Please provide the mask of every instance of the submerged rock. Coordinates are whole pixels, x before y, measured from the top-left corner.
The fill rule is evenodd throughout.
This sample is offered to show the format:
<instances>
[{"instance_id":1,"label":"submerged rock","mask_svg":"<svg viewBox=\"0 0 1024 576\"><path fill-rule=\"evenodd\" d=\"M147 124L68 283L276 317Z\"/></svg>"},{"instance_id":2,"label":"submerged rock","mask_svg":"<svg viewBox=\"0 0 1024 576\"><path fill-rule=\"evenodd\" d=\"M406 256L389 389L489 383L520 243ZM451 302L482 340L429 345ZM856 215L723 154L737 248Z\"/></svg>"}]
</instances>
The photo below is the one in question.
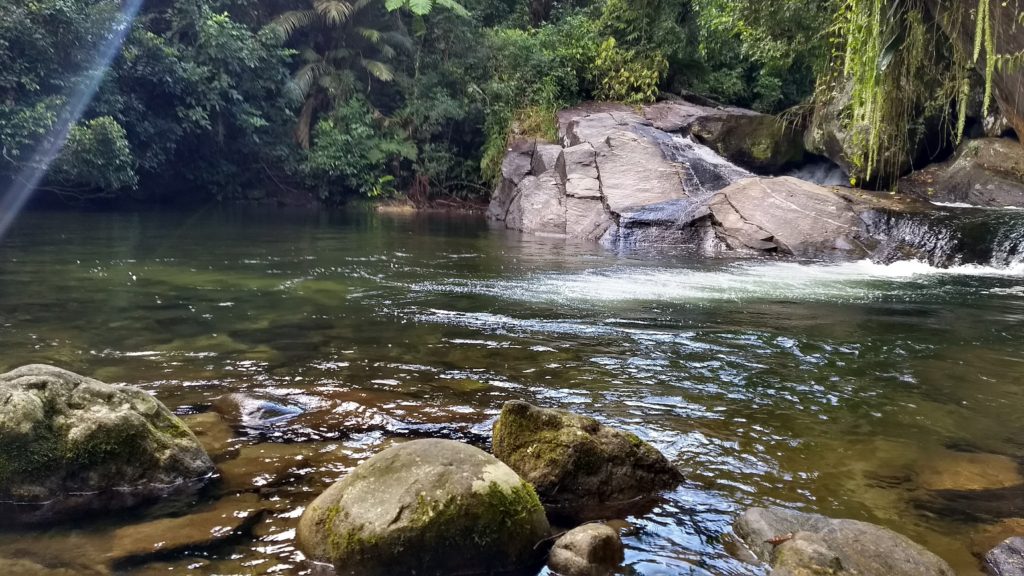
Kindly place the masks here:
<instances>
[{"instance_id":1,"label":"submerged rock","mask_svg":"<svg viewBox=\"0 0 1024 576\"><path fill-rule=\"evenodd\" d=\"M682 479L682 475L659 451L633 434L603 426L594 419L560 410L538 408L520 400L506 403L494 427L493 444L494 454L534 486L543 502L554 515L571 520L583 520L605 518L634 509L659 491L675 487Z\"/></svg>"},{"instance_id":2,"label":"submerged rock","mask_svg":"<svg viewBox=\"0 0 1024 576\"><path fill-rule=\"evenodd\" d=\"M191 431L160 402L139 389L110 385L51 366L31 365L0 375L0 501L4 501L3 519L21 524L61 520L92 512L106 512L130 507L155 498L195 488L214 472L213 463Z\"/></svg>"},{"instance_id":3,"label":"submerged rock","mask_svg":"<svg viewBox=\"0 0 1024 576\"><path fill-rule=\"evenodd\" d=\"M909 539L888 529L864 522L842 519L831 519L824 516L777 508L752 508L743 513L733 525L734 532L760 560L772 565L771 576L798 576L818 574L861 576L954 576L952 568L938 557Z\"/></svg>"},{"instance_id":4,"label":"submerged rock","mask_svg":"<svg viewBox=\"0 0 1024 576\"><path fill-rule=\"evenodd\" d=\"M969 491L998 489L1022 485L1024 481L1016 461L1006 456L983 453L945 451L929 458L920 465L917 474L917 482L920 487L929 490L946 490Z\"/></svg>"},{"instance_id":5,"label":"submerged rock","mask_svg":"<svg viewBox=\"0 0 1024 576\"><path fill-rule=\"evenodd\" d=\"M935 202L960 203L988 207L1024 207L1024 146L1015 140L1003 138L986 138L966 141L962 144L952 159L946 162L929 166L902 179L899 184L900 190Z\"/></svg>"},{"instance_id":6,"label":"submerged rock","mask_svg":"<svg viewBox=\"0 0 1024 576\"><path fill-rule=\"evenodd\" d=\"M984 560L985 570L992 576L1024 576L1024 537L1013 537L1004 541L986 554Z\"/></svg>"},{"instance_id":7,"label":"submerged rock","mask_svg":"<svg viewBox=\"0 0 1024 576\"><path fill-rule=\"evenodd\" d=\"M180 552L201 550L222 544L250 530L259 520L264 511L257 496L250 494L226 497L199 511L182 517L160 519L120 528L111 535L112 548L108 558L113 565L134 564Z\"/></svg>"},{"instance_id":8,"label":"submerged rock","mask_svg":"<svg viewBox=\"0 0 1024 576\"><path fill-rule=\"evenodd\" d=\"M213 409L227 420L237 425L252 428L257 428L269 426L290 420L303 413L303 408L274 400L259 398L244 393L231 393L217 398L213 404Z\"/></svg>"},{"instance_id":9,"label":"submerged rock","mask_svg":"<svg viewBox=\"0 0 1024 576\"><path fill-rule=\"evenodd\" d=\"M202 446L211 457L218 460L228 455L238 448L233 442L235 435L233 428L216 412L207 412L182 417L182 420L195 435Z\"/></svg>"},{"instance_id":10,"label":"submerged rock","mask_svg":"<svg viewBox=\"0 0 1024 576\"><path fill-rule=\"evenodd\" d=\"M467 444L444 440L418 440L398 445L376 454L318 497L303 514L297 531L300 548L313 560L333 564L339 574L378 575L409 574L482 574L537 568L544 552L537 544L547 537L550 529L544 511L532 487L507 466L488 454Z\"/></svg>"},{"instance_id":11,"label":"submerged rock","mask_svg":"<svg viewBox=\"0 0 1024 576\"><path fill-rule=\"evenodd\" d=\"M624 549L617 530L605 524L597 523L590 523L568 531L556 541L549 555L548 565L550 569L561 576L605 576L611 574L624 560Z\"/></svg>"},{"instance_id":12,"label":"submerged rock","mask_svg":"<svg viewBox=\"0 0 1024 576\"><path fill-rule=\"evenodd\" d=\"M986 525L980 528L972 535L970 551L976 556L982 558L991 550L1008 539L1019 536L1024 538L1024 518L1007 518L993 524Z\"/></svg>"}]
</instances>

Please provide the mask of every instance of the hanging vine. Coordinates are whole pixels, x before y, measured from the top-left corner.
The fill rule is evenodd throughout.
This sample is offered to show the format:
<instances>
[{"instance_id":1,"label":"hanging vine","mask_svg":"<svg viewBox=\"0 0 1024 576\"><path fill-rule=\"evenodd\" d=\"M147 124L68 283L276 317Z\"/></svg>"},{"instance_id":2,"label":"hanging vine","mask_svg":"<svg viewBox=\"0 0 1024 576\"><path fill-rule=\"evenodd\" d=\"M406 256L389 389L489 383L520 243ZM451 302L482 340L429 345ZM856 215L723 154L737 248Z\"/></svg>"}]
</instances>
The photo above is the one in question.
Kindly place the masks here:
<instances>
[{"instance_id":1,"label":"hanging vine","mask_svg":"<svg viewBox=\"0 0 1024 576\"><path fill-rule=\"evenodd\" d=\"M831 31L833 48L831 67L833 74L821 76L815 98L818 106L826 106L839 99L848 98L842 120L848 138L846 149L855 173L851 175L853 184L874 179L884 186L893 185L924 132L924 119L939 116L952 141L959 142L965 130L971 91L971 69L983 61L984 95L982 101L982 113L988 115L993 95L993 80L997 71L1006 71L1024 65L1024 53L998 54L990 0L979 0L974 12L973 51L950 39L966 26L959 10L950 10L942 30L938 24L926 18L925 0L841 0Z\"/></svg>"}]
</instances>

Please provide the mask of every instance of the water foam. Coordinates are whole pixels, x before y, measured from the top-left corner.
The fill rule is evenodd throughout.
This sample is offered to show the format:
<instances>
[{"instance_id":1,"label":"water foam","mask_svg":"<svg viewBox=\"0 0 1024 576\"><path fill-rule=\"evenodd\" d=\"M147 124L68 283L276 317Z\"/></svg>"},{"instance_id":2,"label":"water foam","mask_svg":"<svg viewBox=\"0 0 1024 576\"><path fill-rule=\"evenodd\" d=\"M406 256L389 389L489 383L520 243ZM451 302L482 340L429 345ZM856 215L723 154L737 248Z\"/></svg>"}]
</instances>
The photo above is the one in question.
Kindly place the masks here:
<instances>
[{"instance_id":1,"label":"water foam","mask_svg":"<svg viewBox=\"0 0 1024 576\"><path fill-rule=\"evenodd\" d=\"M1024 263L1006 267L971 265L938 268L921 261L899 261L888 265L864 260L849 263L809 264L786 262L747 262L704 268L641 268L624 266L570 273L541 273L523 278L485 281L457 281L440 285L431 285L429 289L483 294L523 301L548 301L557 303L652 301L674 302L731 301L766 299L771 300L865 302L902 298L914 298L948 292L953 279L974 277L999 279L1024 277Z\"/></svg>"}]
</instances>

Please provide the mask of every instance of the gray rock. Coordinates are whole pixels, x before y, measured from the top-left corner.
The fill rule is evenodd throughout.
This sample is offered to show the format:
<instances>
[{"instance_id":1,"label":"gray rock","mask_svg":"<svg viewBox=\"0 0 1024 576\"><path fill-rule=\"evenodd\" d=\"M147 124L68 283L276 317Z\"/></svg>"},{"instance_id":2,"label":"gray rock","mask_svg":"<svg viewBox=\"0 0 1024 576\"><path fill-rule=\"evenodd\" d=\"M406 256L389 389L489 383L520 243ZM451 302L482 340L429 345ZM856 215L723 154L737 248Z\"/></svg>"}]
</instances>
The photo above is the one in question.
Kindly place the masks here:
<instances>
[{"instance_id":1,"label":"gray rock","mask_svg":"<svg viewBox=\"0 0 1024 576\"><path fill-rule=\"evenodd\" d=\"M826 574L858 576L953 576L953 569L937 556L905 537L880 526L853 520L839 519L778 508L752 508L743 513L733 525L734 532L754 553L758 558L772 566L771 576L810 576L814 574Z\"/></svg>"},{"instance_id":2,"label":"gray rock","mask_svg":"<svg viewBox=\"0 0 1024 576\"><path fill-rule=\"evenodd\" d=\"M599 523L590 523L568 531L556 541L549 554L548 565L551 570L562 576L605 576L611 574L624 560L624 549L617 530L607 525Z\"/></svg>"},{"instance_id":3,"label":"gray rock","mask_svg":"<svg viewBox=\"0 0 1024 576\"><path fill-rule=\"evenodd\" d=\"M1014 140L1002 138L986 138L966 141L950 161L929 166L900 180L900 191L914 194L926 200L969 204L989 207L1024 206L1024 146Z\"/></svg>"},{"instance_id":4,"label":"gray rock","mask_svg":"<svg viewBox=\"0 0 1024 576\"><path fill-rule=\"evenodd\" d=\"M1024 537L1013 537L1006 540L985 555L984 562L986 571L992 576L1024 576Z\"/></svg>"},{"instance_id":5,"label":"gray rock","mask_svg":"<svg viewBox=\"0 0 1024 576\"><path fill-rule=\"evenodd\" d=\"M417 440L392 447L370 458L322 494L307 508L300 521L297 534L300 547L312 560L333 564L339 574L378 575L409 574L480 574L536 567L543 555L537 545L550 531L543 509L533 488L502 462L473 446L445 440Z\"/></svg>"},{"instance_id":6,"label":"gray rock","mask_svg":"<svg viewBox=\"0 0 1024 576\"><path fill-rule=\"evenodd\" d=\"M302 408L274 399L260 398L241 393L230 393L217 398L213 403L213 410L229 422L238 425L251 428L259 428L269 426L289 420L303 413Z\"/></svg>"},{"instance_id":7,"label":"gray rock","mask_svg":"<svg viewBox=\"0 0 1024 576\"><path fill-rule=\"evenodd\" d=\"M566 231L565 200L564 192L553 171L549 171L537 176L532 175L526 176L517 188L518 194L512 204L505 222L508 228L536 234L549 234L564 235Z\"/></svg>"},{"instance_id":8,"label":"gray rock","mask_svg":"<svg viewBox=\"0 0 1024 576\"><path fill-rule=\"evenodd\" d=\"M207 480L214 471L214 465L192 432L159 401L139 389L110 385L51 366L31 365L0 375L0 501L7 503L3 512L7 520L25 524L61 520L87 513L115 511L172 493L193 489Z\"/></svg>"},{"instance_id":9,"label":"gray rock","mask_svg":"<svg viewBox=\"0 0 1024 576\"><path fill-rule=\"evenodd\" d=\"M636 509L661 490L672 488L681 481L682 475L658 450L632 434L601 425L595 419L560 410L538 408L519 400L506 403L494 427L493 453L534 486L548 510L560 518L577 521L618 516Z\"/></svg>"}]
</instances>

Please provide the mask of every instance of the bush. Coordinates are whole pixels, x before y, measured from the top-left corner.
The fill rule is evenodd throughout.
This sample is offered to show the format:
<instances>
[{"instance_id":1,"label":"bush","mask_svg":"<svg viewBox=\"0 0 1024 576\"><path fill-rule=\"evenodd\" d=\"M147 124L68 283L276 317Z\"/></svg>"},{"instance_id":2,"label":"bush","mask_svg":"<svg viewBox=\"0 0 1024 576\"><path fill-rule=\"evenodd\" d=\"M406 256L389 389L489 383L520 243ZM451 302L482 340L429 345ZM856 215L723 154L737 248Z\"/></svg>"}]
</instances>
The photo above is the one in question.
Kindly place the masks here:
<instances>
[{"instance_id":1,"label":"bush","mask_svg":"<svg viewBox=\"0 0 1024 576\"><path fill-rule=\"evenodd\" d=\"M334 110L332 114L318 122L313 132L313 143L302 166L307 183L318 192L321 199L336 201L347 193L353 193L366 197L378 197L393 194L394 170L400 160L416 160L416 147L411 142L376 122L368 104L360 98L354 98Z\"/></svg>"},{"instance_id":2,"label":"bush","mask_svg":"<svg viewBox=\"0 0 1024 576\"><path fill-rule=\"evenodd\" d=\"M72 127L66 143L48 176L48 185L60 193L67 193L93 195L112 195L126 189L134 189L139 181L135 169L135 161L124 129L111 117L103 116Z\"/></svg>"}]
</instances>

